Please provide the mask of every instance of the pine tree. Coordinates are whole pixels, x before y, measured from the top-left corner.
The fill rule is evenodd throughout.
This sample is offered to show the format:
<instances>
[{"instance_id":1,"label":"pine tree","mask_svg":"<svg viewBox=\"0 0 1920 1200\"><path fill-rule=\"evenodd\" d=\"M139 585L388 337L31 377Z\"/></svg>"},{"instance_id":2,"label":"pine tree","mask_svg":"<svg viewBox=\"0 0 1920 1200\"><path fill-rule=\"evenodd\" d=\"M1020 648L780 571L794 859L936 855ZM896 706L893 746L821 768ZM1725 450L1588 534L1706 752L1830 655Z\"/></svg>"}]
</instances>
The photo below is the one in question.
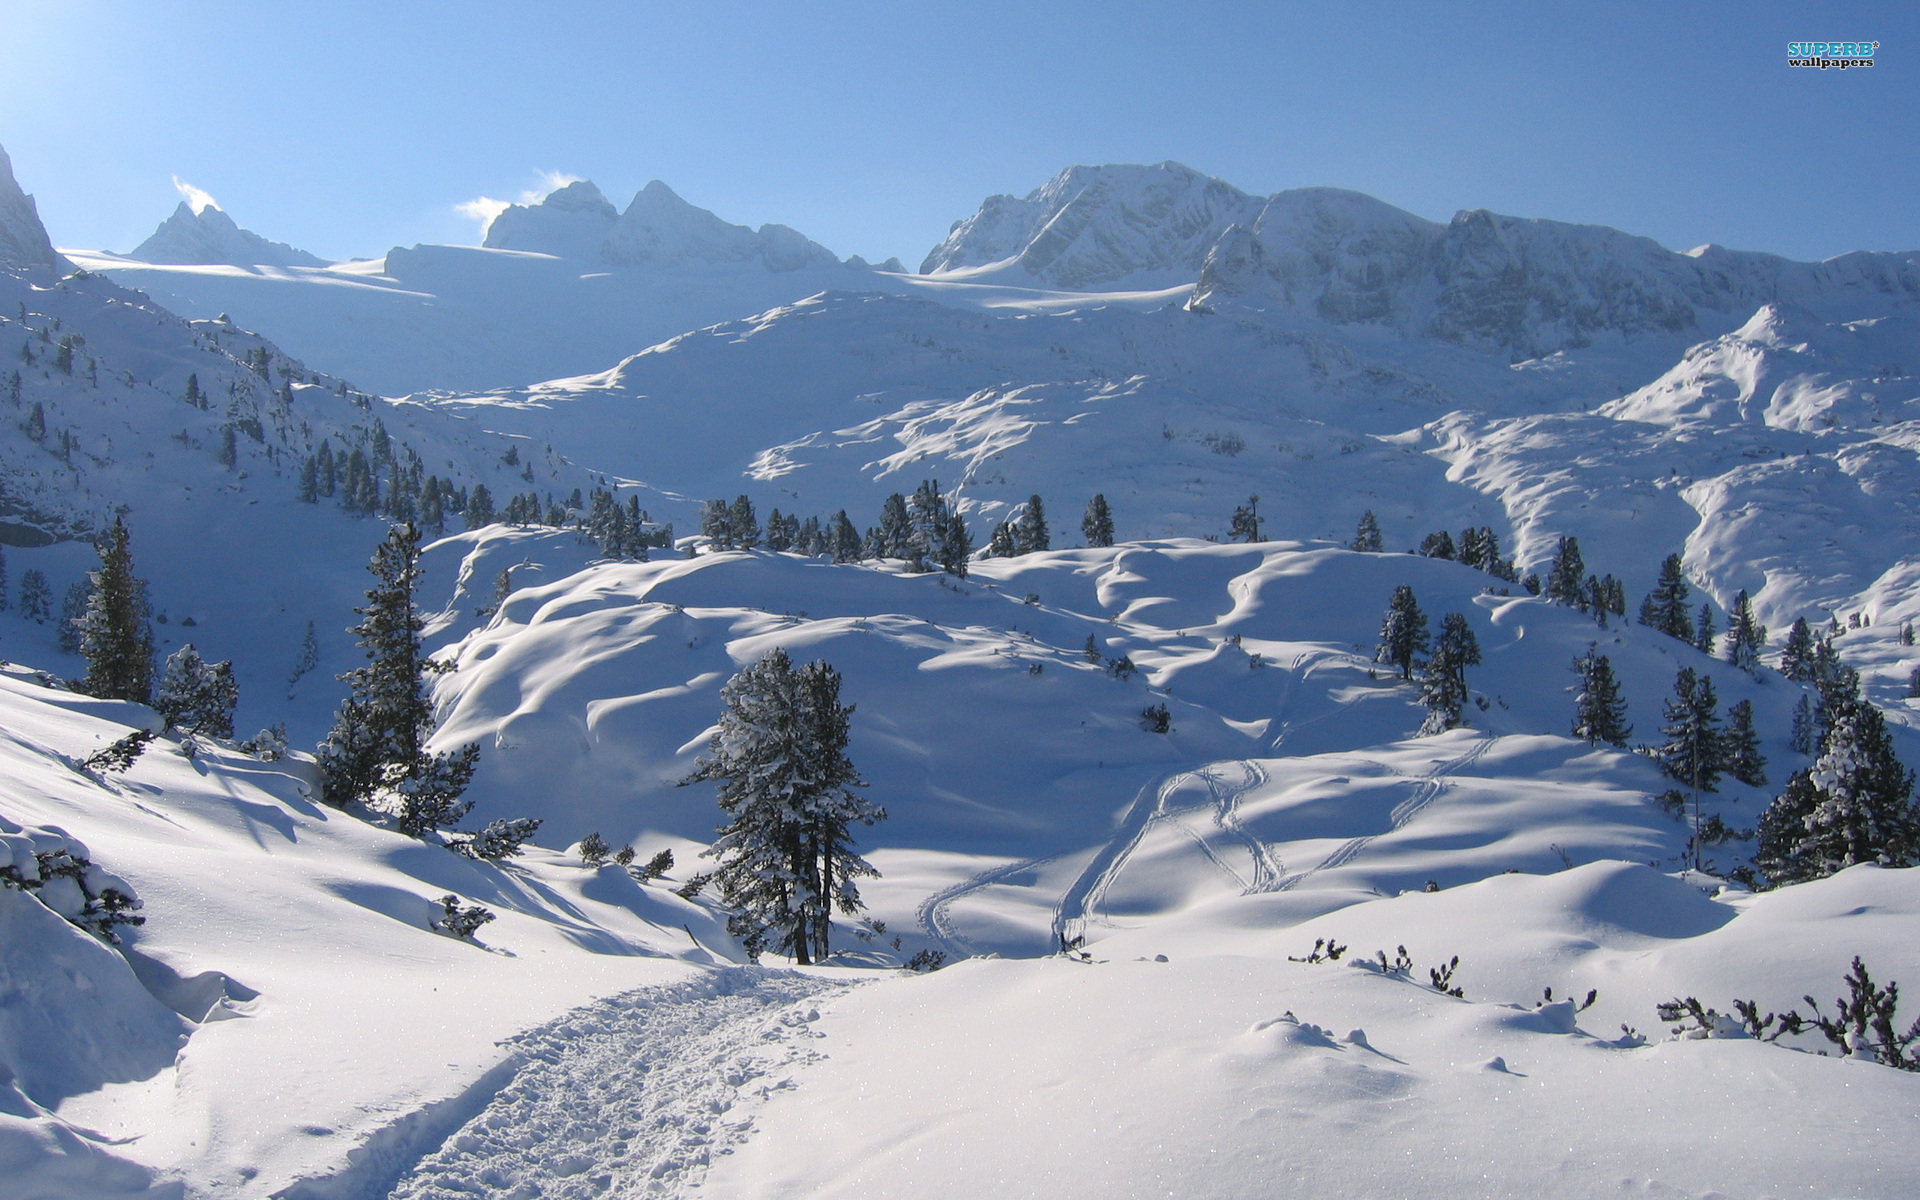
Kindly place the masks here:
<instances>
[{"instance_id":1,"label":"pine tree","mask_svg":"<svg viewBox=\"0 0 1920 1200\"><path fill-rule=\"evenodd\" d=\"M1555 553L1544 588L1544 595L1549 601L1582 610L1588 609L1589 599L1586 584L1586 572L1577 537L1563 536L1558 539Z\"/></svg>"},{"instance_id":2,"label":"pine tree","mask_svg":"<svg viewBox=\"0 0 1920 1200\"><path fill-rule=\"evenodd\" d=\"M837 511L832 521L829 537L829 550L835 563L855 562L862 556L862 544L860 536L845 512L843 508Z\"/></svg>"},{"instance_id":3,"label":"pine tree","mask_svg":"<svg viewBox=\"0 0 1920 1200\"><path fill-rule=\"evenodd\" d=\"M445 516L444 505L439 480L429 475L421 490L419 506L419 521L422 531L436 538L444 534Z\"/></svg>"},{"instance_id":4,"label":"pine tree","mask_svg":"<svg viewBox=\"0 0 1920 1200\"><path fill-rule=\"evenodd\" d=\"M20 587L20 605L22 618L44 624L51 615L52 592L44 574L39 568L28 568L22 575Z\"/></svg>"},{"instance_id":5,"label":"pine tree","mask_svg":"<svg viewBox=\"0 0 1920 1200\"><path fill-rule=\"evenodd\" d=\"M490 492L483 483L475 483L462 515L467 531L473 531L493 523L495 519L494 503Z\"/></svg>"},{"instance_id":6,"label":"pine tree","mask_svg":"<svg viewBox=\"0 0 1920 1200\"><path fill-rule=\"evenodd\" d=\"M936 563L947 573L963 579L968 576L973 546L970 533L958 508L948 504L943 522L939 526L935 557Z\"/></svg>"},{"instance_id":7,"label":"pine tree","mask_svg":"<svg viewBox=\"0 0 1920 1200\"><path fill-rule=\"evenodd\" d=\"M1730 663L1751 675L1760 667L1759 651L1766 644L1767 632L1765 626L1758 623L1753 613L1748 593L1742 590L1737 593L1732 607L1724 648L1724 658Z\"/></svg>"},{"instance_id":8,"label":"pine tree","mask_svg":"<svg viewBox=\"0 0 1920 1200\"><path fill-rule=\"evenodd\" d=\"M338 711L333 729L318 751L324 800L339 807L359 803L391 812L402 831L415 836L455 823L471 805L458 800L478 762L478 746L472 743L450 753L429 754L424 746L435 722L425 692L425 676L432 668L422 653L419 636L424 624L412 601L419 577L419 534L411 525L396 526L376 550L368 569L377 579L365 607L356 609L363 621L353 629L370 662L343 675L351 694Z\"/></svg>"},{"instance_id":9,"label":"pine tree","mask_svg":"<svg viewBox=\"0 0 1920 1200\"><path fill-rule=\"evenodd\" d=\"M717 551L731 550L734 546L730 508L724 500L714 499L704 503L701 510L700 534L709 540L710 549ZM607 508L611 509L611 496L609 495Z\"/></svg>"},{"instance_id":10,"label":"pine tree","mask_svg":"<svg viewBox=\"0 0 1920 1200\"><path fill-rule=\"evenodd\" d=\"M1717 784L1726 767L1725 744L1717 712L1717 699L1711 678L1685 667L1677 675L1673 698L1665 704L1662 734L1668 739L1655 753L1664 771L1672 778L1690 788L1693 819L1692 857L1694 869L1700 869L1701 830L1700 793L1717 791Z\"/></svg>"},{"instance_id":11,"label":"pine tree","mask_svg":"<svg viewBox=\"0 0 1920 1200\"><path fill-rule=\"evenodd\" d=\"M192 644L186 644L168 658L154 706L168 725L181 728L188 737L200 734L222 738L232 738L234 711L237 705L238 693L231 662L207 663Z\"/></svg>"},{"instance_id":12,"label":"pine tree","mask_svg":"<svg viewBox=\"0 0 1920 1200\"><path fill-rule=\"evenodd\" d=\"M1373 661L1389 663L1401 670L1403 680L1411 680L1414 660L1429 649L1428 621L1418 607L1412 588L1407 585L1399 585L1393 593L1382 626Z\"/></svg>"},{"instance_id":13,"label":"pine tree","mask_svg":"<svg viewBox=\"0 0 1920 1200\"><path fill-rule=\"evenodd\" d=\"M1785 790L1762 815L1755 863L1776 885L1820 878L1861 862L1904 867L1920 862L1920 809L1910 801L1915 777L1896 757L1883 715L1871 705L1852 697L1840 700L1815 765L1792 775Z\"/></svg>"},{"instance_id":14,"label":"pine tree","mask_svg":"<svg viewBox=\"0 0 1920 1200\"><path fill-rule=\"evenodd\" d=\"M1815 638L1805 617L1798 617L1791 627L1781 653L1780 671L1788 679L1803 683L1812 682L1815 676Z\"/></svg>"},{"instance_id":15,"label":"pine tree","mask_svg":"<svg viewBox=\"0 0 1920 1200\"><path fill-rule=\"evenodd\" d=\"M1812 703L1807 695L1801 694L1793 713L1790 735L1790 746L1798 754L1810 754L1814 752L1818 741L1818 725L1813 709Z\"/></svg>"},{"instance_id":16,"label":"pine tree","mask_svg":"<svg viewBox=\"0 0 1920 1200\"><path fill-rule=\"evenodd\" d=\"M1114 543L1114 525L1110 509L1103 494L1097 494L1090 500L1082 522L1083 537L1089 547L1111 547Z\"/></svg>"},{"instance_id":17,"label":"pine tree","mask_svg":"<svg viewBox=\"0 0 1920 1200\"><path fill-rule=\"evenodd\" d=\"M1353 550L1361 552L1380 552L1383 547L1382 534L1375 514L1369 509L1363 513L1358 523L1355 536L1350 545Z\"/></svg>"},{"instance_id":18,"label":"pine tree","mask_svg":"<svg viewBox=\"0 0 1920 1200\"><path fill-rule=\"evenodd\" d=\"M1012 524L1003 520L995 525L990 536L988 556L996 558L1008 558L1016 556L1018 552Z\"/></svg>"},{"instance_id":19,"label":"pine tree","mask_svg":"<svg viewBox=\"0 0 1920 1200\"><path fill-rule=\"evenodd\" d=\"M223 467L230 469L235 468L237 461L237 443L235 430L231 425L223 427L221 434L221 445L216 457Z\"/></svg>"},{"instance_id":20,"label":"pine tree","mask_svg":"<svg viewBox=\"0 0 1920 1200\"><path fill-rule=\"evenodd\" d=\"M1457 553L1456 546L1449 531L1441 530L1427 535L1422 541L1417 552L1422 556L1453 561Z\"/></svg>"},{"instance_id":21,"label":"pine tree","mask_svg":"<svg viewBox=\"0 0 1920 1200\"><path fill-rule=\"evenodd\" d=\"M760 546L761 530L756 518L753 505L748 497L744 494L737 497L728 513L728 521L733 544L741 550L752 550Z\"/></svg>"},{"instance_id":22,"label":"pine tree","mask_svg":"<svg viewBox=\"0 0 1920 1200\"><path fill-rule=\"evenodd\" d=\"M775 553L789 550L793 544L786 528L786 519L776 506L770 512L766 527L766 548Z\"/></svg>"},{"instance_id":23,"label":"pine tree","mask_svg":"<svg viewBox=\"0 0 1920 1200\"><path fill-rule=\"evenodd\" d=\"M1480 649L1466 617L1458 612L1443 616L1440 634L1434 644L1433 654L1421 669L1420 699L1429 711L1421 731L1423 737L1460 726L1468 692L1464 668L1481 663Z\"/></svg>"},{"instance_id":24,"label":"pine tree","mask_svg":"<svg viewBox=\"0 0 1920 1200\"><path fill-rule=\"evenodd\" d=\"M1624 747L1633 730L1626 720L1626 706L1608 658L1598 654L1591 644L1586 654L1574 661L1573 668L1578 678L1572 736L1594 743L1604 742L1617 747Z\"/></svg>"},{"instance_id":25,"label":"pine tree","mask_svg":"<svg viewBox=\"0 0 1920 1200\"><path fill-rule=\"evenodd\" d=\"M186 403L197 408L204 409L207 405L204 395L201 390L197 377L197 373L190 373L183 398Z\"/></svg>"},{"instance_id":26,"label":"pine tree","mask_svg":"<svg viewBox=\"0 0 1920 1200\"><path fill-rule=\"evenodd\" d=\"M144 604L144 584L134 576L129 534L123 519L118 517L97 546L101 567L89 575L92 586L87 610L80 624L80 653L89 665L82 689L95 697L150 702L153 685L153 641Z\"/></svg>"},{"instance_id":27,"label":"pine tree","mask_svg":"<svg viewBox=\"0 0 1920 1200\"><path fill-rule=\"evenodd\" d=\"M46 434L46 420L43 404L37 400L30 412L24 427L24 431L27 437L37 443L44 441Z\"/></svg>"},{"instance_id":28,"label":"pine tree","mask_svg":"<svg viewBox=\"0 0 1920 1200\"><path fill-rule=\"evenodd\" d=\"M877 550L873 557L884 558L909 558L913 552L913 527L905 497L900 493L893 493L884 501L879 524L876 528L877 536Z\"/></svg>"},{"instance_id":29,"label":"pine tree","mask_svg":"<svg viewBox=\"0 0 1920 1200\"><path fill-rule=\"evenodd\" d=\"M56 623L56 643L61 651L71 654L79 654L81 649L81 628L91 597L91 585L85 578L71 583L64 594Z\"/></svg>"},{"instance_id":30,"label":"pine tree","mask_svg":"<svg viewBox=\"0 0 1920 1200\"><path fill-rule=\"evenodd\" d=\"M1491 531L1480 527L1470 527L1463 530L1457 542L1457 561L1470 568L1484 571L1488 569L1489 558L1483 534L1490 535Z\"/></svg>"},{"instance_id":31,"label":"pine tree","mask_svg":"<svg viewBox=\"0 0 1920 1200\"><path fill-rule=\"evenodd\" d=\"M1259 499L1258 495L1251 495L1245 505L1236 507L1231 519L1228 534L1230 539L1252 544L1262 540L1261 522L1257 509Z\"/></svg>"},{"instance_id":32,"label":"pine tree","mask_svg":"<svg viewBox=\"0 0 1920 1200\"><path fill-rule=\"evenodd\" d=\"M719 861L713 877L723 902L735 910L728 927L754 959L768 946L791 953L800 964L822 960L830 954L830 918L834 911L851 916L862 909L857 882L878 873L853 851L851 826L883 820L886 814L860 797L856 789L865 786L846 754L852 707L839 704L841 676L823 661L795 670L784 650L776 649L735 676L721 690L726 707L696 771L683 782L717 781L719 804L728 819L705 854Z\"/></svg>"},{"instance_id":33,"label":"pine tree","mask_svg":"<svg viewBox=\"0 0 1920 1200\"><path fill-rule=\"evenodd\" d=\"M1725 736L1726 772L1737 780L1750 786L1759 787L1766 785L1766 760L1760 749L1759 740L1753 726L1753 707L1751 700L1743 700L1728 708L1729 723Z\"/></svg>"},{"instance_id":34,"label":"pine tree","mask_svg":"<svg viewBox=\"0 0 1920 1200\"><path fill-rule=\"evenodd\" d=\"M319 661L319 650L314 622L309 620L299 653L288 681L289 698L292 698L292 688L303 677L317 668Z\"/></svg>"},{"instance_id":35,"label":"pine tree","mask_svg":"<svg viewBox=\"0 0 1920 1200\"><path fill-rule=\"evenodd\" d=\"M944 536L947 508L945 497L941 495L937 480L922 480L908 504L909 534L906 558L912 571L929 571L937 564L939 544Z\"/></svg>"},{"instance_id":36,"label":"pine tree","mask_svg":"<svg viewBox=\"0 0 1920 1200\"><path fill-rule=\"evenodd\" d=\"M1695 635L1693 643L1701 652L1710 656L1714 654L1716 629L1710 603L1703 602L1698 611Z\"/></svg>"},{"instance_id":37,"label":"pine tree","mask_svg":"<svg viewBox=\"0 0 1920 1200\"><path fill-rule=\"evenodd\" d=\"M1025 509L1014 525L1013 531L1017 555L1023 555L1050 550L1050 536L1041 497L1035 494L1030 496Z\"/></svg>"},{"instance_id":38,"label":"pine tree","mask_svg":"<svg viewBox=\"0 0 1920 1200\"><path fill-rule=\"evenodd\" d=\"M316 458L310 455L303 461L299 481L298 498L302 503L316 504L319 496L318 465Z\"/></svg>"}]
</instances>

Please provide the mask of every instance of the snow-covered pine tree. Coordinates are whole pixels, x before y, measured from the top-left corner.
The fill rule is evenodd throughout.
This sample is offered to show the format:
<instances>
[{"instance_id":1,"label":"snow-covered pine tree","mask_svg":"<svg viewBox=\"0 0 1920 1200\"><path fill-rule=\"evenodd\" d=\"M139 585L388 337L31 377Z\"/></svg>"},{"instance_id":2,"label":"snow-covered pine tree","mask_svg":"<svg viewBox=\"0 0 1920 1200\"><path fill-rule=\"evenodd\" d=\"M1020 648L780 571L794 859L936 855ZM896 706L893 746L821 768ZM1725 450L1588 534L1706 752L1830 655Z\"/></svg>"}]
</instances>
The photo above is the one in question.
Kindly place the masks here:
<instances>
[{"instance_id":1,"label":"snow-covered pine tree","mask_svg":"<svg viewBox=\"0 0 1920 1200\"><path fill-rule=\"evenodd\" d=\"M1816 748L1818 740L1818 724L1810 698L1802 693L1793 712L1790 734L1790 746L1797 754L1812 754Z\"/></svg>"},{"instance_id":2,"label":"snow-covered pine tree","mask_svg":"<svg viewBox=\"0 0 1920 1200\"><path fill-rule=\"evenodd\" d=\"M776 507L770 510L766 526L766 547L770 552L783 552L792 548L793 542L792 537L787 528L787 517Z\"/></svg>"},{"instance_id":3,"label":"snow-covered pine tree","mask_svg":"<svg viewBox=\"0 0 1920 1200\"><path fill-rule=\"evenodd\" d=\"M1573 669L1578 677L1572 735L1593 744L1602 742L1624 748L1633 728L1626 721L1627 708L1608 658L1599 654L1591 644L1586 653L1574 661Z\"/></svg>"},{"instance_id":4,"label":"snow-covered pine tree","mask_svg":"<svg viewBox=\"0 0 1920 1200\"><path fill-rule=\"evenodd\" d=\"M1915 775L1896 758L1883 715L1871 705L1852 695L1838 700L1816 764L1791 776L1786 788L1761 817L1755 865L1776 885L1824 877L1861 862L1904 867L1920 862L1920 809L1911 800Z\"/></svg>"},{"instance_id":5,"label":"snow-covered pine tree","mask_svg":"<svg viewBox=\"0 0 1920 1200\"><path fill-rule=\"evenodd\" d=\"M834 910L850 916L862 908L856 881L878 873L852 850L851 827L884 819L885 814L853 790L865 786L846 754L851 707L839 704L840 676L821 661L796 670L784 650L776 649L738 673L721 690L726 707L696 771L683 782L717 781L719 804L728 818L705 855L719 860L713 878L724 903L735 910L728 927L755 959L768 946L791 953L800 964L823 959L830 953L830 917Z\"/></svg>"},{"instance_id":6,"label":"snow-covered pine tree","mask_svg":"<svg viewBox=\"0 0 1920 1200\"><path fill-rule=\"evenodd\" d=\"M1744 589L1737 593L1730 613L1728 630L1724 642L1724 656L1726 661L1751 674L1760 668L1759 651L1766 644L1767 629L1756 620L1748 594Z\"/></svg>"},{"instance_id":7,"label":"snow-covered pine tree","mask_svg":"<svg viewBox=\"0 0 1920 1200\"><path fill-rule=\"evenodd\" d=\"M1435 641L1432 655L1422 668L1420 682L1420 699L1429 711L1421 731L1423 737L1460 726L1468 693L1464 668L1481 663L1481 652L1468 620L1462 613L1448 613L1443 617L1440 634Z\"/></svg>"},{"instance_id":8,"label":"snow-covered pine tree","mask_svg":"<svg viewBox=\"0 0 1920 1200\"><path fill-rule=\"evenodd\" d=\"M1747 785L1757 787L1765 786L1767 782L1765 771L1766 764L1753 723L1753 708L1751 700L1741 700L1728 709L1728 725L1725 735L1725 757L1727 774Z\"/></svg>"},{"instance_id":9,"label":"snow-covered pine tree","mask_svg":"<svg viewBox=\"0 0 1920 1200\"><path fill-rule=\"evenodd\" d=\"M1373 661L1389 663L1401 670L1403 680L1411 680L1415 659L1429 649L1428 622L1418 605L1410 585L1398 585L1393 593L1381 630Z\"/></svg>"},{"instance_id":10,"label":"snow-covered pine tree","mask_svg":"<svg viewBox=\"0 0 1920 1200\"><path fill-rule=\"evenodd\" d=\"M1639 612L1639 622L1677 639L1692 642L1694 627L1689 611L1690 590L1685 577L1682 556L1675 552L1664 558L1657 582L1644 600Z\"/></svg>"},{"instance_id":11,"label":"snow-covered pine tree","mask_svg":"<svg viewBox=\"0 0 1920 1200\"><path fill-rule=\"evenodd\" d=\"M1710 656L1714 654L1716 639L1716 628L1710 603L1704 601L1699 609L1695 625L1695 635L1693 643L1701 652Z\"/></svg>"},{"instance_id":12,"label":"snow-covered pine tree","mask_svg":"<svg viewBox=\"0 0 1920 1200\"><path fill-rule=\"evenodd\" d=\"M1585 611L1590 603L1586 585L1586 571L1577 538L1564 535L1558 539L1555 552L1544 587L1543 595L1550 601Z\"/></svg>"},{"instance_id":13,"label":"snow-covered pine tree","mask_svg":"<svg viewBox=\"0 0 1920 1200\"><path fill-rule=\"evenodd\" d=\"M922 480L908 503L910 533L907 558L912 569L919 571L932 570L939 560L939 545L943 538L947 512L947 503L936 480Z\"/></svg>"},{"instance_id":14,"label":"snow-covered pine tree","mask_svg":"<svg viewBox=\"0 0 1920 1200\"><path fill-rule=\"evenodd\" d=\"M1230 521L1228 535L1230 540L1235 540L1247 543L1254 543L1262 540L1261 522L1257 508L1259 498L1257 494L1250 495L1246 504L1236 507Z\"/></svg>"},{"instance_id":15,"label":"snow-covered pine tree","mask_svg":"<svg viewBox=\"0 0 1920 1200\"><path fill-rule=\"evenodd\" d=\"M939 524L934 558L937 565L947 573L963 579L967 577L973 548L970 532L960 511L953 504L946 504L944 517Z\"/></svg>"},{"instance_id":16,"label":"snow-covered pine tree","mask_svg":"<svg viewBox=\"0 0 1920 1200\"><path fill-rule=\"evenodd\" d=\"M1354 538L1350 545L1351 549L1361 552L1380 552L1383 547L1382 534L1375 514L1369 509L1364 512L1359 520Z\"/></svg>"},{"instance_id":17,"label":"snow-covered pine tree","mask_svg":"<svg viewBox=\"0 0 1920 1200\"><path fill-rule=\"evenodd\" d=\"M444 533L445 515L440 483L436 477L429 475L421 489L419 501L419 524L424 533L437 538Z\"/></svg>"},{"instance_id":18,"label":"snow-covered pine tree","mask_svg":"<svg viewBox=\"0 0 1920 1200\"><path fill-rule=\"evenodd\" d=\"M419 534L411 525L395 526L375 552L368 568L378 582L367 591L368 605L355 610L364 618L353 629L370 662L340 677L351 687L326 741L318 748L323 800L338 807L358 803L390 811L403 831L414 836L455 823L471 805L459 800L479 758L478 746L471 743L451 753L429 754L424 747L435 721L425 693L424 676L433 668L422 654L419 635L424 625L412 602L418 580Z\"/></svg>"},{"instance_id":19,"label":"snow-covered pine tree","mask_svg":"<svg viewBox=\"0 0 1920 1200\"><path fill-rule=\"evenodd\" d=\"M1114 525L1110 508L1103 494L1095 494L1090 501L1082 520L1082 533L1087 545L1091 547L1111 547L1114 542Z\"/></svg>"},{"instance_id":20,"label":"snow-covered pine tree","mask_svg":"<svg viewBox=\"0 0 1920 1200\"><path fill-rule=\"evenodd\" d=\"M1442 530L1425 535L1417 551L1422 556L1447 560L1456 560L1457 548L1450 532Z\"/></svg>"},{"instance_id":21,"label":"snow-covered pine tree","mask_svg":"<svg viewBox=\"0 0 1920 1200\"><path fill-rule=\"evenodd\" d=\"M1811 682L1815 676L1816 640L1805 617L1797 617L1791 627L1781 653L1780 670L1785 677L1796 682Z\"/></svg>"},{"instance_id":22,"label":"snow-covered pine tree","mask_svg":"<svg viewBox=\"0 0 1920 1200\"><path fill-rule=\"evenodd\" d=\"M238 697L237 686L230 661L207 663L190 642L168 658L154 705L167 724L180 729L189 737L202 734L213 737L230 738L233 734L233 719Z\"/></svg>"},{"instance_id":23,"label":"snow-covered pine tree","mask_svg":"<svg viewBox=\"0 0 1920 1200\"><path fill-rule=\"evenodd\" d=\"M1050 550L1050 534L1041 498L1037 493L1030 496L1025 508L1013 527L1016 554L1021 555Z\"/></svg>"},{"instance_id":24,"label":"snow-covered pine tree","mask_svg":"<svg viewBox=\"0 0 1920 1200\"><path fill-rule=\"evenodd\" d=\"M1011 558L1018 554L1012 523L1003 520L995 525L991 534L987 553L990 558Z\"/></svg>"},{"instance_id":25,"label":"snow-covered pine tree","mask_svg":"<svg viewBox=\"0 0 1920 1200\"><path fill-rule=\"evenodd\" d=\"M795 548L799 553L811 557L822 555L828 551L828 541L817 515L810 515L801 522L795 537Z\"/></svg>"},{"instance_id":26,"label":"snow-covered pine tree","mask_svg":"<svg viewBox=\"0 0 1920 1200\"><path fill-rule=\"evenodd\" d=\"M129 534L123 518L118 517L96 546L101 568L90 573L91 590L86 611L80 622L80 652L88 668L82 687L91 696L149 703L153 687L153 639L144 602L144 584L134 576Z\"/></svg>"},{"instance_id":27,"label":"snow-covered pine tree","mask_svg":"<svg viewBox=\"0 0 1920 1200\"><path fill-rule=\"evenodd\" d=\"M1700 869L1701 821L1699 797L1702 792L1716 792L1719 779L1726 769L1726 747L1717 712L1717 698L1711 678L1684 667L1676 677L1673 698L1666 702L1661 732L1667 741L1654 752L1665 774L1690 788L1693 833L1692 854L1694 869Z\"/></svg>"},{"instance_id":28,"label":"snow-covered pine tree","mask_svg":"<svg viewBox=\"0 0 1920 1200\"><path fill-rule=\"evenodd\" d=\"M28 568L22 575L20 587L20 607L23 618L44 624L51 615L52 593L44 572L37 568Z\"/></svg>"}]
</instances>

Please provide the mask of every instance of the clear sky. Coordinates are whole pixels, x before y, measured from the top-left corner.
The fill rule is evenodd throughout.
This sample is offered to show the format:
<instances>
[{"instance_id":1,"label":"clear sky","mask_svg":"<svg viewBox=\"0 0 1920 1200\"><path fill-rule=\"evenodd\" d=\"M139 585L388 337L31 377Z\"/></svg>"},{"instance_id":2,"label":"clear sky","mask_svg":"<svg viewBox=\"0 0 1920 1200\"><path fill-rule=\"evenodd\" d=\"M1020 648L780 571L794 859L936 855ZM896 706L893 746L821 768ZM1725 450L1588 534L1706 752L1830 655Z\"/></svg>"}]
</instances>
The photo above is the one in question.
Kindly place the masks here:
<instances>
[{"instance_id":1,"label":"clear sky","mask_svg":"<svg viewBox=\"0 0 1920 1200\"><path fill-rule=\"evenodd\" d=\"M329 257L378 256L393 244L478 241L479 226L458 207L482 196L512 200L556 174L593 178L619 207L652 177L734 223L788 223L841 254L919 259L988 193L1025 193L1068 164L1176 159L1255 193L1323 184L1358 189L1437 221L1465 207L1615 226L1681 249L1707 241L1813 259L1855 249L1920 249L1920 5L1632 3L1527 4L1049 3L515 3L0 0L0 138L59 245L127 251L178 203L174 175L212 194L244 227ZM1880 41L1873 69L1818 72L1786 67L1786 44L1798 40Z\"/></svg>"}]
</instances>

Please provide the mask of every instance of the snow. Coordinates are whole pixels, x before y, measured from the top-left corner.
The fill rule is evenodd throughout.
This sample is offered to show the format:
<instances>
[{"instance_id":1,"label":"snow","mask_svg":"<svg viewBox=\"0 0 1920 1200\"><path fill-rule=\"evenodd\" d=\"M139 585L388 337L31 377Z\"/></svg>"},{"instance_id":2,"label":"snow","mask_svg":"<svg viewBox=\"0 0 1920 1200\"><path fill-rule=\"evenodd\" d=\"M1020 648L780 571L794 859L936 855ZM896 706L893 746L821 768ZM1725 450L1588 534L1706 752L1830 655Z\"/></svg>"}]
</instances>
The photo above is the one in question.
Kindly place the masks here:
<instances>
[{"instance_id":1,"label":"snow","mask_svg":"<svg viewBox=\"0 0 1920 1200\"><path fill-rule=\"evenodd\" d=\"M4 149L0 147L0 266L62 272L71 266L53 249L32 197L24 193L14 176L11 161Z\"/></svg>"},{"instance_id":2,"label":"snow","mask_svg":"<svg viewBox=\"0 0 1920 1200\"><path fill-rule=\"evenodd\" d=\"M211 202L199 207L183 199L172 215L126 257L152 264L317 267L326 265L324 260L283 243L274 242L239 227L229 215Z\"/></svg>"}]
</instances>

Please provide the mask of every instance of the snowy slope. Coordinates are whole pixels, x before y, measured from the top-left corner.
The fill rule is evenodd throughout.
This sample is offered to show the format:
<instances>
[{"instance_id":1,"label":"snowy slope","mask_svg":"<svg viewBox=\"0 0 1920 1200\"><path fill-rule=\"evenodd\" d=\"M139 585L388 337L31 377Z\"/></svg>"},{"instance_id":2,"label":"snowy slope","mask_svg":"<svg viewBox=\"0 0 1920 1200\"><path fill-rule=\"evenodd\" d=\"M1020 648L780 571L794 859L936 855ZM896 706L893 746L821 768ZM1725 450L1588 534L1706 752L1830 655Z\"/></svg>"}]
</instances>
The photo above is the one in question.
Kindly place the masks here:
<instances>
[{"instance_id":1,"label":"snowy slope","mask_svg":"<svg viewBox=\"0 0 1920 1200\"><path fill-rule=\"evenodd\" d=\"M314 267L326 266L325 260L286 244L272 241L238 226L228 214L210 202L198 206L183 200L173 213L149 237L125 257L152 264Z\"/></svg>"},{"instance_id":2,"label":"snowy slope","mask_svg":"<svg viewBox=\"0 0 1920 1200\"><path fill-rule=\"evenodd\" d=\"M0 147L0 266L57 271L68 269L70 265L54 251L32 197L24 193L13 175L11 160Z\"/></svg>"}]
</instances>

